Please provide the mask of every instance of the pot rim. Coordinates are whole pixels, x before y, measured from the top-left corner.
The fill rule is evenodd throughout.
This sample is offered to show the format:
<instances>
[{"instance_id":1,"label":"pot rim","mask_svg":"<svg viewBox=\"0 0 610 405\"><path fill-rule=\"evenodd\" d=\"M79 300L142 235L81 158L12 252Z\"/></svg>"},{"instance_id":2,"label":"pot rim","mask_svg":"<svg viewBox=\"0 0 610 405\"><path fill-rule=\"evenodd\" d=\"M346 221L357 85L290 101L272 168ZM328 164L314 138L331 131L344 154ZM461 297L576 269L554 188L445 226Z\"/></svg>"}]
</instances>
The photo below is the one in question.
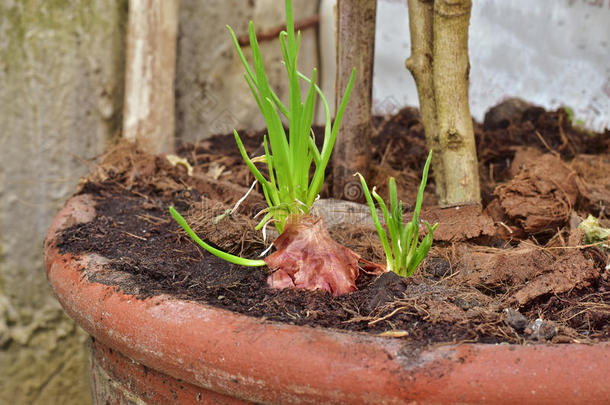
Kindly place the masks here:
<instances>
[{"instance_id":1,"label":"pot rim","mask_svg":"<svg viewBox=\"0 0 610 405\"><path fill-rule=\"evenodd\" d=\"M60 254L54 240L58 232L76 223L92 220L96 216L92 196L78 195L69 200L51 223L44 246L47 276L57 298L67 314L96 340L153 369L212 391L252 401L268 403L310 403L399 404L414 401L426 403L484 402L503 403L602 403L610 397L610 387L606 380L610 372L610 343L549 345L465 344L439 346L415 353L399 340L356 333L277 323L247 316L199 303L162 295L142 300L119 291L114 287L90 280L92 275L109 273L103 266L104 259L98 256Z\"/></svg>"}]
</instances>

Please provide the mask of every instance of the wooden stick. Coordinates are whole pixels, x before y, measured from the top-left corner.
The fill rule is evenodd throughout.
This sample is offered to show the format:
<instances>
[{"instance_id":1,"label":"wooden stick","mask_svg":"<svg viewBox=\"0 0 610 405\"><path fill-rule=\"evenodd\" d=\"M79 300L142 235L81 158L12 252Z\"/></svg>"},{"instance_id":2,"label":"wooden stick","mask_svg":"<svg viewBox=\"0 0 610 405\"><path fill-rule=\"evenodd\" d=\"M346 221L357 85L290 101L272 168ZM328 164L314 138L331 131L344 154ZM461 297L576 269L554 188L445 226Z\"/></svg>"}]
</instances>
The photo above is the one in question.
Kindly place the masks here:
<instances>
[{"instance_id":1,"label":"wooden stick","mask_svg":"<svg viewBox=\"0 0 610 405\"><path fill-rule=\"evenodd\" d=\"M435 179L438 201L440 206L450 206L480 202L479 176L472 120L468 103L468 78L470 69L468 55L468 31L472 0L408 0L411 41L411 55L406 63L416 82L428 147L433 150L432 172Z\"/></svg>"},{"instance_id":2,"label":"wooden stick","mask_svg":"<svg viewBox=\"0 0 610 405\"><path fill-rule=\"evenodd\" d=\"M151 153L171 152L174 147L175 120L174 115L174 83L176 56L179 0L129 0L126 67L126 81L123 126L123 136L136 143L145 150Z\"/></svg>"},{"instance_id":3,"label":"wooden stick","mask_svg":"<svg viewBox=\"0 0 610 405\"><path fill-rule=\"evenodd\" d=\"M411 54L406 61L406 66L411 73L416 83L422 120L424 128L427 146L433 151L431 166L431 171L435 181L437 190L444 190L445 174L440 159L442 155L438 135L436 105L432 65L433 65L433 45L434 41L433 30L434 3L430 0L408 0L409 25L411 42Z\"/></svg>"},{"instance_id":4,"label":"wooden stick","mask_svg":"<svg viewBox=\"0 0 610 405\"><path fill-rule=\"evenodd\" d=\"M376 0L338 0L337 5L338 16L337 27L337 72L335 98L336 107L340 103L353 68L356 68L356 77L351 96L346 108L333 153L333 197L364 203L364 197L359 184L353 177L354 173L359 172L365 176L369 169L372 130L371 121L373 68L376 18Z\"/></svg>"},{"instance_id":5,"label":"wooden stick","mask_svg":"<svg viewBox=\"0 0 610 405\"><path fill-rule=\"evenodd\" d=\"M438 137L442 151L442 162L445 178L445 189L442 195L439 194L439 205L447 205L464 204L473 202L480 203L480 190L477 158L472 118L469 107L469 74L470 68L468 52L468 31L472 4L472 0L434 0L434 23L433 70L435 99L437 110Z\"/></svg>"}]
</instances>

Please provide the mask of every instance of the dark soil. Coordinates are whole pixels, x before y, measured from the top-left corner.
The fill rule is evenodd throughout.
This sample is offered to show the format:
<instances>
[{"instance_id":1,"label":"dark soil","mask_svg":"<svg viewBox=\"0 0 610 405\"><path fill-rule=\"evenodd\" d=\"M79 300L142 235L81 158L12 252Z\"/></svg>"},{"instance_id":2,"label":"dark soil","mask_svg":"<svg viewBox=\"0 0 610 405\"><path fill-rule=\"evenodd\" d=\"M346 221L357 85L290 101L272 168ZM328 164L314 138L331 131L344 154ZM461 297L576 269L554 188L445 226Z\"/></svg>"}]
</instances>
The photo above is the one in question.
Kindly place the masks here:
<instances>
[{"instance_id":1,"label":"dark soil","mask_svg":"<svg viewBox=\"0 0 610 405\"><path fill-rule=\"evenodd\" d=\"M453 342L522 343L527 341L592 342L610 339L610 255L598 245L586 245L577 223L589 213L599 218L601 226L610 227L609 211L610 201L610 132L591 134L572 126L563 110L548 112L535 106L520 104L497 107L476 130L484 206L435 209L434 184L426 190L424 219L440 223L430 255L413 277L404 279L389 272L378 277L361 272L357 291L336 298L323 291L273 290L266 286L267 269L232 266L197 247L170 217L167 208L174 204L204 239L230 252L254 258L267 247L252 218L265 204L260 194L255 191L241 204L237 213L216 219L245 194L253 179L242 162L231 135L213 137L194 145L183 145L178 151L195 168L191 177L182 165L173 166L163 157L149 156L123 143L111 151L90 177L82 182L80 192L93 195L98 213L93 222L70 227L59 238L59 248L66 253L96 252L111 260L108 266L124 275L117 288L143 299L160 294L169 294L257 317L289 323L380 334L424 345ZM378 184L383 193L388 174L395 176L407 208L413 203L426 155L422 126L417 110L406 108L394 117L377 118L372 185ZM344 210L346 219L328 226L334 238L369 260L384 262L376 232L368 224L354 225L352 209ZM250 153L261 152L262 133L242 133L242 139ZM114 285L116 278L104 279L99 276L93 281Z\"/></svg>"}]
</instances>

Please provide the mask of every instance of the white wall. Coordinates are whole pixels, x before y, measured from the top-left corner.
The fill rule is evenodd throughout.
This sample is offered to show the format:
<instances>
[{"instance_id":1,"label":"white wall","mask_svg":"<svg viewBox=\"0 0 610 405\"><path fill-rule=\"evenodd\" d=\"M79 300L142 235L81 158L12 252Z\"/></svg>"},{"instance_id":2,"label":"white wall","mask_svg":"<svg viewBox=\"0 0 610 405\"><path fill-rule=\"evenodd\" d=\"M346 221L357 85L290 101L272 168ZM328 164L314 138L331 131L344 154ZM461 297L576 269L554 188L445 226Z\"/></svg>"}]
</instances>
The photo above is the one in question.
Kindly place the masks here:
<instances>
[{"instance_id":1,"label":"white wall","mask_svg":"<svg viewBox=\"0 0 610 405\"><path fill-rule=\"evenodd\" d=\"M584 120L588 128L601 131L605 127L610 127L610 0L473 0L470 36L471 79L470 92L471 113L478 120L482 120L487 109L507 97L516 96L551 109L565 105L573 108L577 118ZM374 89L374 109L376 113L391 113L406 105L418 105L415 83L403 64L410 52L407 0L379 0L378 7ZM333 69L332 46L327 45L322 57L323 66L329 60L327 73ZM330 9L335 0L323 0L323 7ZM334 39L327 33L322 43L328 43ZM322 23L329 26L333 22L327 17ZM324 79L332 81L332 74L326 74ZM330 82L324 85L330 90L333 86Z\"/></svg>"}]
</instances>

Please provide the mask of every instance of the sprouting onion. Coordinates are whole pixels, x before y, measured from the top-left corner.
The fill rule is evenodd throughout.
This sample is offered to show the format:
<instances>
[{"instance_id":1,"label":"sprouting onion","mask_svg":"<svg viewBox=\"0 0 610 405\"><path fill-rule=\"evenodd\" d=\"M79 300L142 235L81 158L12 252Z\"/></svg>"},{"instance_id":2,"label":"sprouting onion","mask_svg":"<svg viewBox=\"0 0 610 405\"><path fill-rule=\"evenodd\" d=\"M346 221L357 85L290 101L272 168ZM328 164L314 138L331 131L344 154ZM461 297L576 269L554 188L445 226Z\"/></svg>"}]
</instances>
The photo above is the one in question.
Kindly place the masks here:
<instances>
[{"instance_id":1,"label":"sprouting onion","mask_svg":"<svg viewBox=\"0 0 610 405\"><path fill-rule=\"evenodd\" d=\"M258 228L268 221L272 220L279 232L283 230L287 217L292 214L308 214L323 185L325 170L330 158L355 77L355 69L352 73L333 123L331 119L330 110L326 99L316 83L317 72L315 68L310 79L297 70L297 57L301 40L300 32L295 35L292 5L291 0L286 0L286 31L281 32L279 37L285 66L289 80L289 103L287 108L272 89L268 82L253 24L249 23L249 35L252 54L253 68L249 65L233 30L227 26L246 72L244 76L264 118L268 132L263 141L265 155L254 159L249 157L237 132L234 131L235 140L243 159L261 186L268 205L267 213ZM311 131L315 107L316 95L320 97L325 111L325 129L322 150L318 150ZM269 179L265 178L255 165L255 161L267 163ZM301 99L300 80L310 84L304 103ZM289 129L289 138L285 133L280 114L287 118ZM313 162L315 169L310 181L310 169Z\"/></svg>"},{"instance_id":2,"label":"sprouting onion","mask_svg":"<svg viewBox=\"0 0 610 405\"><path fill-rule=\"evenodd\" d=\"M402 201L398 200L395 178L389 177L389 193L390 205L389 209L381 197L374 188L370 191L363 176L358 173L363 189L365 197L369 206L375 227L380 238L386 258L387 270L392 271L402 276L410 276L425 258L429 252L433 239L433 233L439 224L431 225L425 221L424 222L428 229L426 236L419 243L419 219L432 153L431 151L426 161L416 201L414 212L411 220L403 225ZM380 222L373 198L376 200L382 212L386 224L387 234Z\"/></svg>"},{"instance_id":3,"label":"sprouting onion","mask_svg":"<svg viewBox=\"0 0 610 405\"><path fill-rule=\"evenodd\" d=\"M301 41L300 31L295 34L292 1L286 0L286 30L280 33L279 38L283 56L283 60L289 81L289 102L286 107L269 85L253 23L249 22L249 35L253 66L249 64L231 27L227 26L245 70L244 77L263 116L267 126L267 135L263 137L264 155L250 158L238 134L234 129L235 141L243 159L255 178L261 185L268 207L262 211L263 217L255 229L259 230L269 223L273 223L281 235L288 218L308 214L324 183L325 171L329 161L355 77L355 69L352 73L333 123L328 103L321 90L316 83L317 72L314 68L310 79L297 70L298 53ZM197 243L209 252L230 262L247 266L261 266L265 263L260 260L247 260L221 251L202 241L192 230L181 215L172 207L170 211L172 216ZM317 96L321 99L325 112L325 123L324 138L321 151L316 145L312 130L312 126ZM269 175L268 179L260 172L254 163L266 163ZM304 103L301 96L300 80L309 85ZM284 131L281 115L288 121L289 135ZM310 172L312 163L316 166L311 177Z\"/></svg>"}]
</instances>

